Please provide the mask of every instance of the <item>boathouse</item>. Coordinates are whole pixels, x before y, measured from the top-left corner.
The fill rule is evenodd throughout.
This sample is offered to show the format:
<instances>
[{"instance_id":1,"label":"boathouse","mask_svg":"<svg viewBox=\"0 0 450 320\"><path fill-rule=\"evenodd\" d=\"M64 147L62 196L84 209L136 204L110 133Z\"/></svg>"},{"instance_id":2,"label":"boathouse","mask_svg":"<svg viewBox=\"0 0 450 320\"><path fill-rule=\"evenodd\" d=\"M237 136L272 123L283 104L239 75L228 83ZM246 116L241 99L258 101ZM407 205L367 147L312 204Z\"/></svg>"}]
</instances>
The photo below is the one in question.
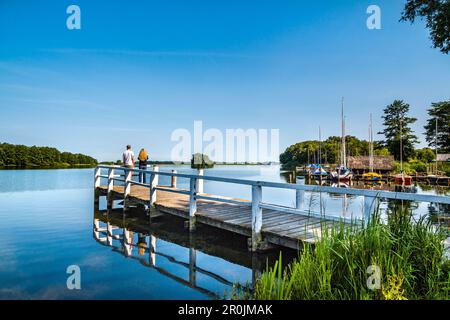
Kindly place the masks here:
<instances>
[{"instance_id":1,"label":"boathouse","mask_svg":"<svg viewBox=\"0 0 450 320\"><path fill-rule=\"evenodd\" d=\"M450 154L437 154L437 161L440 162L450 162Z\"/></svg>"},{"instance_id":2,"label":"boathouse","mask_svg":"<svg viewBox=\"0 0 450 320\"><path fill-rule=\"evenodd\" d=\"M387 156L373 155L373 167L374 171L383 175L389 174L393 171L394 167L394 156ZM370 156L348 156L348 166L352 169L355 174L363 174L371 170L370 165Z\"/></svg>"}]
</instances>

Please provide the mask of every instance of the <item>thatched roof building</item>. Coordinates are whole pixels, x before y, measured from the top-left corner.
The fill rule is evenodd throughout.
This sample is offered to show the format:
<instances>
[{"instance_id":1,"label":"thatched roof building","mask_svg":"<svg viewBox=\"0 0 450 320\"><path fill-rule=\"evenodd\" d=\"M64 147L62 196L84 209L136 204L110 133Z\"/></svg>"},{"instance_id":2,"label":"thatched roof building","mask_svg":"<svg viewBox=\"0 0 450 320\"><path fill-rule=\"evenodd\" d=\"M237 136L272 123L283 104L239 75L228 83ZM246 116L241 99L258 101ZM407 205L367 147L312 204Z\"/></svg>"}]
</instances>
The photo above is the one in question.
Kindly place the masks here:
<instances>
[{"instance_id":1,"label":"thatched roof building","mask_svg":"<svg viewBox=\"0 0 450 320\"><path fill-rule=\"evenodd\" d=\"M348 166L355 172L368 172L370 169L370 160L369 156L348 156ZM394 156L374 156L373 159L374 172L388 172L394 169Z\"/></svg>"},{"instance_id":2,"label":"thatched roof building","mask_svg":"<svg viewBox=\"0 0 450 320\"><path fill-rule=\"evenodd\" d=\"M450 161L450 154L437 154L437 161L442 162L446 161Z\"/></svg>"}]
</instances>

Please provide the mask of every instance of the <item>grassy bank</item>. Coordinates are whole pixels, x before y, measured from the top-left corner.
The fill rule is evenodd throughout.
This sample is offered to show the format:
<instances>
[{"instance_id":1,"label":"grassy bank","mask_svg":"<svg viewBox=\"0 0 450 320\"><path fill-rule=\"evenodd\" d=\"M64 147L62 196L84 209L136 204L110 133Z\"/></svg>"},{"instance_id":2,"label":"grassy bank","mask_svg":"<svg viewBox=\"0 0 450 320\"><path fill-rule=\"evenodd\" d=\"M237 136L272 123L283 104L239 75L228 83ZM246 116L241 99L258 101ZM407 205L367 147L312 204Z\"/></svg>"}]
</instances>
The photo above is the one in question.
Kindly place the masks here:
<instances>
[{"instance_id":1,"label":"grassy bank","mask_svg":"<svg viewBox=\"0 0 450 320\"><path fill-rule=\"evenodd\" d=\"M408 211L395 208L390 211L387 223L382 223L378 217L374 218L363 231L354 232L342 226L333 230L316 243L314 248L307 244L299 257L283 269L280 261L263 273L257 283L252 297L247 293L238 293L235 298L252 298L257 300L274 299L320 299L370 299L381 300L426 299L450 299L450 261L443 258L444 249L442 243L443 239L449 235L437 230L426 220L414 221ZM379 282L375 279L380 275Z\"/></svg>"}]
</instances>

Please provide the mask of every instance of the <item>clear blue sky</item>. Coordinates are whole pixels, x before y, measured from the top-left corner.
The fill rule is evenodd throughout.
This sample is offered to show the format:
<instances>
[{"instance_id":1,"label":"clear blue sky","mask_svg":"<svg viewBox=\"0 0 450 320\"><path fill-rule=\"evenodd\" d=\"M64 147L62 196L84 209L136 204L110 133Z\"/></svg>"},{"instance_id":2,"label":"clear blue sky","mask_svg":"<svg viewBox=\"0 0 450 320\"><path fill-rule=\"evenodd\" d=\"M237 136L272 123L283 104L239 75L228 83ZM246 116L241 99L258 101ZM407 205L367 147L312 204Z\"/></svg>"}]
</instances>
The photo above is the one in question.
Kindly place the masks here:
<instances>
[{"instance_id":1,"label":"clear blue sky","mask_svg":"<svg viewBox=\"0 0 450 320\"><path fill-rule=\"evenodd\" d=\"M174 143L170 141L170 133L177 128L192 129L194 120L203 120L205 128L280 128L280 152L291 144L304 139L317 139L319 124L324 136L339 135L340 98L345 95L348 133L366 139L369 113L373 112L375 130L381 129L382 108L396 99L403 99L411 104L411 113L419 119L414 128L422 140L427 108L430 103L450 98L450 57L433 48L423 24L398 23L404 0L366 1L236 1L108 1L78 0L30 1L0 0L0 141L30 145L51 145L63 150L90 154L101 160L119 159L123 146L130 142L136 149L146 145L153 159L168 159ZM382 12L382 30L367 30L366 25L366 8L371 4L380 5ZM80 5L82 30L66 29L66 7L71 4Z\"/></svg>"}]
</instances>

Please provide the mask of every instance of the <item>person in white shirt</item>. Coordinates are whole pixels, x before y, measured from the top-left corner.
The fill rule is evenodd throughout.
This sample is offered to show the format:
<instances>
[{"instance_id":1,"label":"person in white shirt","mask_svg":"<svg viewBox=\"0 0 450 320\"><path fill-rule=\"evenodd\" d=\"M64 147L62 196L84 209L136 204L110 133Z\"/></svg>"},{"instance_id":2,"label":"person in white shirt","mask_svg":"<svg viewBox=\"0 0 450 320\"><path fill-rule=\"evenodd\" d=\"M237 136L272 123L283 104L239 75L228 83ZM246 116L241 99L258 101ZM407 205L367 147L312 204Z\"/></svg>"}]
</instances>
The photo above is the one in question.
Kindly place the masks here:
<instances>
[{"instance_id":1,"label":"person in white shirt","mask_svg":"<svg viewBox=\"0 0 450 320\"><path fill-rule=\"evenodd\" d=\"M135 162L134 152L131 150L131 146L129 145L127 145L126 149L123 153L123 166L127 168L134 168ZM130 171L127 173L129 174L132 172Z\"/></svg>"}]
</instances>

